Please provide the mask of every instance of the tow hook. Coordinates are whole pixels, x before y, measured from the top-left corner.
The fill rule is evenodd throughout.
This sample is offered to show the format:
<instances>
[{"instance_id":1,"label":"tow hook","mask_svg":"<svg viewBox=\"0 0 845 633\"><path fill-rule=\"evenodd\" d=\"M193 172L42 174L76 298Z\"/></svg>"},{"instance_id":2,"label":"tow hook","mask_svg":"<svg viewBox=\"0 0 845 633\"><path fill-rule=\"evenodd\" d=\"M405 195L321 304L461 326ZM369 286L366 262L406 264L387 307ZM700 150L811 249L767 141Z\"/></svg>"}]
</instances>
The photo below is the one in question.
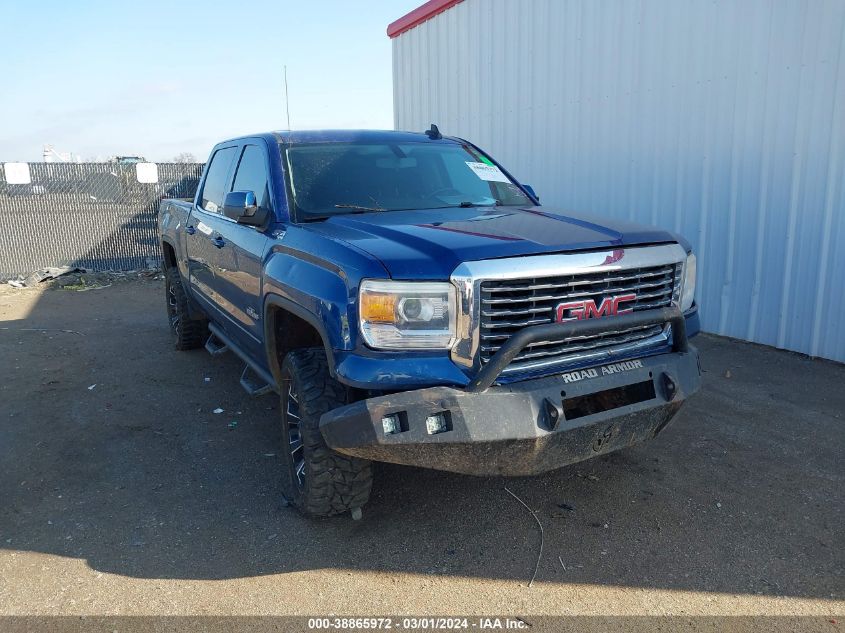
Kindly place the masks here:
<instances>
[{"instance_id":1,"label":"tow hook","mask_svg":"<svg viewBox=\"0 0 845 633\"><path fill-rule=\"evenodd\" d=\"M543 401L543 409L545 414L545 418L548 428L553 431L556 430L561 421L564 417L562 407L557 403L546 397Z\"/></svg>"},{"instance_id":2,"label":"tow hook","mask_svg":"<svg viewBox=\"0 0 845 633\"><path fill-rule=\"evenodd\" d=\"M592 448L595 453L601 451L602 447L608 443L613 436L614 432L614 428L612 426L607 428L604 432L597 436L593 443Z\"/></svg>"},{"instance_id":3,"label":"tow hook","mask_svg":"<svg viewBox=\"0 0 845 633\"><path fill-rule=\"evenodd\" d=\"M667 373L663 373L663 381L664 391L667 401L672 401L677 393L677 387L675 383Z\"/></svg>"}]
</instances>

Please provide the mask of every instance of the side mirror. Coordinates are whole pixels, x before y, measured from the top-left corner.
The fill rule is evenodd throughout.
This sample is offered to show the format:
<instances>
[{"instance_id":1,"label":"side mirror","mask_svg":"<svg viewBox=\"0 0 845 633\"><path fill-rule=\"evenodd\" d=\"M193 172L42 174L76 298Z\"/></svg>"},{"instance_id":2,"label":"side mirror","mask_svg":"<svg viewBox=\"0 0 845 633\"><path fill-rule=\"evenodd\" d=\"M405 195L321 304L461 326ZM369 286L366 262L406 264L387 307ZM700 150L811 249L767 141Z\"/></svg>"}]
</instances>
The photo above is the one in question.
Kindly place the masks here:
<instances>
[{"instance_id":1,"label":"side mirror","mask_svg":"<svg viewBox=\"0 0 845 633\"><path fill-rule=\"evenodd\" d=\"M526 184L522 184L522 186L535 200L539 201L539 197L535 192L532 186Z\"/></svg>"},{"instance_id":2,"label":"side mirror","mask_svg":"<svg viewBox=\"0 0 845 633\"><path fill-rule=\"evenodd\" d=\"M233 191L225 194L223 209L223 214L227 217L239 223L254 226L261 226L265 223L267 216L267 210L258 206L255 194L251 191Z\"/></svg>"}]
</instances>

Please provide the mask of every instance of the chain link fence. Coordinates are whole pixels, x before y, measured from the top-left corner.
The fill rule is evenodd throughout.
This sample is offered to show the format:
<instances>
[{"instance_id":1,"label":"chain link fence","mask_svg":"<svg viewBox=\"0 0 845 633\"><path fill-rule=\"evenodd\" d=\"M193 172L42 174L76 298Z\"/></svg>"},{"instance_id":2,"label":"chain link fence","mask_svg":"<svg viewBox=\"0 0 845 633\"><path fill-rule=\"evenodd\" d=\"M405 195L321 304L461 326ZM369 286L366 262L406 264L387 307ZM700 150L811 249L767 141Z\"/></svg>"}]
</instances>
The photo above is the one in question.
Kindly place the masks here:
<instances>
[{"instance_id":1,"label":"chain link fence","mask_svg":"<svg viewBox=\"0 0 845 633\"><path fill-rule=\"evenodd\" d=\"M164 198L194 198L204 164L194 163L46 163L0 163L0 280L6 280L49 266L70 266L99 271L108 270L122 271L157 267L160 259L156 219L160 200Z\"/></svg>"}]
</instances>

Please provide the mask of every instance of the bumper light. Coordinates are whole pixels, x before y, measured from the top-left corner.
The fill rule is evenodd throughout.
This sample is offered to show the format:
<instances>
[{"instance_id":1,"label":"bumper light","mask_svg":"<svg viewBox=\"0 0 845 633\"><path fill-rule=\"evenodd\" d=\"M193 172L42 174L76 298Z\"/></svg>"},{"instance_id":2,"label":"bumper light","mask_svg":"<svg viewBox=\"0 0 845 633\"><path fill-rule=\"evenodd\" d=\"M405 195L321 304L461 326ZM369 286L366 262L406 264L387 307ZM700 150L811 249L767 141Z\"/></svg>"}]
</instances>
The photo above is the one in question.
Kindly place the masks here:
<instances>
[{"instance_id":1,"label":"bumper light","mask_svg":"<svg viewBox=\"0 0 845 633\"><path fill-rule=\"evenodd\" d=\"M427 417L425 421L427 433L431 435L444 432L444 431L448 430L448 424L444 413L437 413Z\"/></svg>"},{"instance_id":2,"label":"bumper light","mask_svg":"<svg viewBox=\"0 0 845 633\"><path fill-rule=\"evenodd\" d=\"M397 414L390 414L382 417L382 424L385 435L397 434L400 430L400 425L399 418Z\"/></svg>"}]
</instances>

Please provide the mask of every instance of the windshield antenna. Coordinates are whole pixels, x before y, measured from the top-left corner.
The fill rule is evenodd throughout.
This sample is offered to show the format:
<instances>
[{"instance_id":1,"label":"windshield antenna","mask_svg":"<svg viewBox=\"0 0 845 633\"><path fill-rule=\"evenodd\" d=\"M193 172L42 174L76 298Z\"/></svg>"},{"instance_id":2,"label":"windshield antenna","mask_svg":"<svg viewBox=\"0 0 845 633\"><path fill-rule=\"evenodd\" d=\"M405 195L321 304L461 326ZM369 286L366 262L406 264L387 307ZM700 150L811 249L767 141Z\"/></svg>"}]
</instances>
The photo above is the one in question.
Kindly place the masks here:
<instances>
[{"instance_id":1,"label":"windshield antenna","mask_svg":"<svg viewBox=\"0 0 845 633\"><path fill-rule=\"evenodd\" d=\"M430 129L426 130L425 133L431 140L439 140L443 138L436 124L432 123Z\"/></svg>"}]
</instances>

